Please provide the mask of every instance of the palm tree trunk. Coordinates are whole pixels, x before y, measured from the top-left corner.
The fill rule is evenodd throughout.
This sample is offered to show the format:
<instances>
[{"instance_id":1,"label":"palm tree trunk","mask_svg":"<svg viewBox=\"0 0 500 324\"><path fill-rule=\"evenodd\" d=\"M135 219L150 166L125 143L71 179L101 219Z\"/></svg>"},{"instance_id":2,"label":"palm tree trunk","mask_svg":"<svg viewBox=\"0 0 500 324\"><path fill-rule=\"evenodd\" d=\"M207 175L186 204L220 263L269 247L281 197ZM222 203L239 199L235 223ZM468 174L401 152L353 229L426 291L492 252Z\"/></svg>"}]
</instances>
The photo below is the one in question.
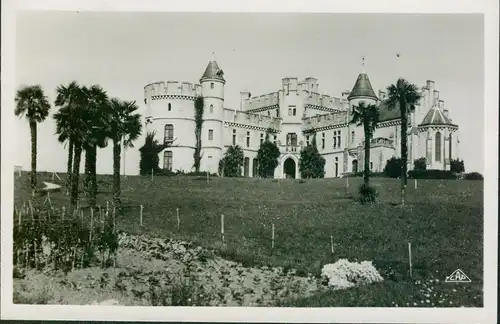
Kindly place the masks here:
<instances>
[{"instance_id":1,"label":"palm tree trunk","mask_svg":"<svg viewBox=\"0 0 500 324\"><path fill-rule=\"evenodd\" d=\"M37 175L36 171L37 167L37 126L36 122L30 122L29 125L30 125L31 137L31 186L33 190L35 190L37 185Z\"/></svg>"},{"instance_id":2,"label":"palm tree trunk","mask_svg":"<svg viewBox=\"0 0 500 324\"><path fill-rule=\"evenodd\" d=\"M93 145L87 150L88 154L87 159L88 157L88 169L87 178L88 176L87 185L89 203L92 208L96 208L97 185L96 170L97 148L97 146Z\"/></svg>"},{"instance_id":3,"label":"palm tree trunk","mask_svg":"<svg viewBox=\"0 0 500 324\"><path fill-rule=\"evenodd\" d=\"M85 150L85 160L84 169L85 177L83 182L83 186L85 195L89 200L90 198L90 194L91 194L90 190L91 178L91 168L92 160L91 162L92 156L91 151L91 147L87 147Z\"/></svg>"},{"instance_id":4,"label":"palm tree trunk","mask_svg":"<svg viewBox=\"0 0 500 324\"><path fill-rule=\"evenodd\" d=\"M82 147L80 143L76 142L74 143L75 157L74 155L73 172L72 179L71 192L70 203L72 211L76 208L77 200L78 202L79 186L79 176L80 166L82 151Z\"/></svg>"},{"instance_id":5,"label":"palm tree trunk","mask_svg":"<svg viewBox=\"0 0 500 324\"><path fill-rule=\"evenodd\" d=\"M113 140L113 201L118 210L121 205L120 195L121 197L120 180L120 172L121 150L121 144L120 140Z\"/></svg>"},{"instance_id":6,"label":"palm tree trunk","mask_svg":"<svg viewBox=\"0 0 500 324\"><path fill-rule=\"evenodd\" d=\"M406 102L400 102L401 114L401 158L402 162L401 175L401 202L404 206L405 193L405 189L407 184L407 127L407 119Z\"/></svg>"},{"instance_id":7,"label":"palm tree trunk","mask_svg":"<svg viewBox=\"0 0 500 324\"><path fill-rule=\"evenodd\" d=\"M69 143L69 147L68 158L67 167L66 186L66 194L69 195L71 183L72 168L73 162L74 148L74 144L72 140L70 138Z\"/></svg>"},{"instance_id":8,"label":"palm tree trunk","mask_svg":"<svg viewBox=\"0 0 500 324\"><path fill-rule=\"evenodd\" d=\"M370 165L370 134L368 129L368 125L364 125L365 130L364 157L364 170L363 174L364 178L364 182L365 186L369 185Z\"/></svg>"}]
</instances>

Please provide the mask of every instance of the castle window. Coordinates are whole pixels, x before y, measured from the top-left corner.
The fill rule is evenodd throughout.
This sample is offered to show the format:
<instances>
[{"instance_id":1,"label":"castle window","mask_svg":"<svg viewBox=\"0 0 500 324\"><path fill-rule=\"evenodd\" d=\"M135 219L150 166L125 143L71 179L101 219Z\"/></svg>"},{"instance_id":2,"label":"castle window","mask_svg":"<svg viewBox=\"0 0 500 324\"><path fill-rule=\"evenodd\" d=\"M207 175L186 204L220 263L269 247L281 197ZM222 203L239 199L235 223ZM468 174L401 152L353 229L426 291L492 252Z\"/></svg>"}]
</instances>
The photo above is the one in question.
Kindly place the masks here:
<instances>
[{"instance_id":1,"label":"castle window","mask_svg":"<svg viewBox=\"0 0 500 324\"><path fill-rule=\"evenodd\" d=\"M233 147L235 144L236 146L236 129L233 129L232 142Z\"/></svg>"},{"instance_id":2,"label":"castle window","mask_svg":"<svg viewBox=\"0 0 500 324\"><path fill-rule=\"evenodd\" d=\"M171 151L165 151L164 154L164 160L163 169L168 171L172 171L173 159L173 152Z\"/></svg>"},{"instance_id":3,"label":"castle window","mask_svg":"<svg viewBox=\"0 0 500 324\"><path fill-rule=\"evenodd\" d=\"M440 162L441 160L441 133L439 132L438 131L435 135L435 160L436 162Z\"/></svg>"},{"instance_id":4,"label":"castle window","mask_svg":"<svg viewBox=\"0 0 500 324\"><path fill-rule=\"evenodd\" d=\"M276 134L275 136L274 134L273 139L274 144L276 144L277 138Z\"/></svg>"},{"instance_id":5,"label":"castle window","mask_svg":"<svg viewBox=\"0 0 500 324\"><path fill-rule=\"evenodd\" d=\"M246 146L249 147L250 147L250 132L247 132L246 142Z\"/></svg>"},{"instance_id":6,"label":"castle window","mask_svg":"<svg viewBox=\"0 0 500 324\"><path fill-rule=\"evenodd\" d=\"M168 103L168 111L171 111L172 105L171 107L171 103Z\"/></svg>"},{"instance_id":7,"label":"castle window","mask_svg":"<svg viewBox=\"0 0 500 324\"><path fill-rule=\"evenodd\" d=\"M337 148L337 139L336 132L334 132L333 143L333 148Z\"/></svg>"},{"instance_id":8,"label":"castle window","mask_svg":"<svg viewBox=\"0 0 500 324\"><path fill-rule=\"evenodd\" d=\"M292 111L293 116L296 116L296 108L293 108Z\"/></svg>"},{"instance_id":9,"label":"castle window","mask_svg":"<svg viewBox=\"0 0 500 324\"><path fill-rule=\"evenodd\" d=\"M210 113L213 113L213 106L211 103L210 108Z\"/></svg>"},{"instance_id":10,"label":"castle window","mask_svg":"<svg viewBox=\"0 0 500 324\"><path fill-rule=\"evenodd\" d=\"M164 128L164 143L172 143L174 138L174 126L171 124L166 124Z\"/></svg>"},{"instance_id":11,"label":"castle window","mask_svg":"<svg viewBox=\"0 0 500 324\"><path fill-rule=\"evenodd\" d=\"M287 136L287 145L290 146L296 146L297 144L297 137L296 133L288 133Z\"/></svg>"},{"instance_id":12,"label":"castle window","mask_svg":"<svg viewBox=\"0 0 500 324\"><path fill-rule=\"evenodd\" d=\"M338 157L335 157L335 161L338 162Z\"/></svg>"},{"instance_id":13,"label":"castle window","mask_svg":"<svg viewBox=\"0 0 500 324\"><path fill-rule=\"evenodd\" d=\"M352 131L351 134L351 143L354 143L355 141L355 131Z\"/></svg>"},{"instance_id":14,"label":"castle window","mask_svg":"<svg viewBox=\"0 0 500 324\"><path fill-rule=\"evenodd\" d=\"M292 116L292 110L290 107L288 110L288 116Z\"/></svg>"},{"instance_id":15,"label":"castle window","mask_svg":"<svg viewBox=\"0 0 500 324\"><path fill-rule=\"evenodd\" d=\"M341 146L341 132L340 129L337 133L337 145L339 149Z\"/></svg>"},{"instance_id":16,"label":"castle window","mask_svg":"<svg viewBox=\"0 0 500 324\"><path fill-rule=\"evenodd\" d=\"M324 151L325 147L325 134L323 131L322 136L322 148Z\"/></svg>"},{"instance_id":17,"label":"castle window","mask_svg":"<svg viewBox=\"0 0 500 324\"><path fill-rule=\"evenodd\" d=\"M214 82L210 83L210 88L213 89L214 89L214 83L212 83Z\"/></svg>"},{"instance_id":18,"label":"castle window","mask_svg":"<svg viewBox=\"0 0 500 324\"><path fill-rule=\"evenodd\" d=\"M373 162L370 162L370 170L373 170Z\"/></svg>"},{"instance_id":19,"label":"castle window","mask_svg":"<svg viewBox=\"0 0 500 324\"><path fill-rule=\"evenodd\" d=\"M269 117L270 115L271 117L271 113L270 110L267 111Z\"/></svg>"},{"instance_id":20,"label":"castle window","mask_svg":"<svg viewBox=\"0 0 500 324\"><path fill-rule=\"evenodd\" d=\"M210 129L208 131L208 138L209 140L213 140L213 131L214 130Z\"/></svg>"},{"instance_id":21,"label":"castle window","mask_svg":"<svg viewBox=\"0 0 500 324\"><path fill-rule=\"evenodd\" d=\"M260 142L261 146L264 140L264 135L262 132L260 135Z\"/></svg>"},{"instance_id":22,"label":"castle window","mask_svg":"<svg viewBox=\"0 0 500 324\"><path fill-rule=\"evenodd\" d=\"M279 109L276 109L276 117L280 118L279 117Z\"/></svg>"},{"instance_id":23,"label":"castle window","mask_svg":"<svg viewBox=\"0 0 500 324\"><path fill-rule=\"evenodd\" d=\"M310 136L308 135L306 135L306 141L307 145L310 145Z\"/></svg>"}]
</instances>

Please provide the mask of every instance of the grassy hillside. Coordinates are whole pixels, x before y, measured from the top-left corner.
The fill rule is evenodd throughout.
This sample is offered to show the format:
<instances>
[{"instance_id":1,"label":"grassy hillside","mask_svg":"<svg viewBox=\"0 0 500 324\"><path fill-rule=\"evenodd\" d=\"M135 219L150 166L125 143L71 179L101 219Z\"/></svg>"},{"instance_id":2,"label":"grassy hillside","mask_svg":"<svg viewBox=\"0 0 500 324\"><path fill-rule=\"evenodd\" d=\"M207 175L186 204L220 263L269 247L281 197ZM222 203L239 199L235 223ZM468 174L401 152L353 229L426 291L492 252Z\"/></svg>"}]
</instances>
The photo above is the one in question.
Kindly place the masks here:
<instances>
[{"instance_id":1,"label":"grassy hillside","mask_svg":"<svg viewBox=\"0 0 500 324\"><path fill-rule=\"evenodd\" d=\"M445 306L468 305L482 306L483 250L483 181L419 181L416 191L410 180L405 208L395 205L399 200L399 181L391 179L375 178L371 181L380 193L378 204L364 206L352 200L362 179L349 179L350 187L346 191L344 179L322 179L300 182L293 180L278 180L211 178L209 183L203 178L179 176L173 177L151 177L128 176L126 181L122 179L123 214L117 216L117 229L133 233L146 233L154 236L179 238L220 250L221 255L248 265L269 265L295 268L301 273L318 273L324 264L343 258L373 261L387 280L377 285L327 293L313 298L291 301L285 305L306 306L389 306L395 301L400 306L412 306L413 301L421 294L425 304L426 294L422 285L432 280L433 291L438 291L437 296L453 294L455 302ZM15 179L15 204L19 205L31 198L29 187L29 176L27 173ZM98 176L98 204L104 206L112 199L111 176ZM457 284L443 283L444 278L458 268L462 270L473 280L471 284ZM52 203L56 206L67 205L69 200L63 193L51 194ZM220 219L224 213L226 250L221 251ZM408 241L412 243L413 278L408 277ZM271 225L275 223L275 249L271 248ZM40 174L39 182L50 181L50 174ZM139 223L140 205L144 206L142 228ZM180 213L180 230L177 230L176 208ZM46 197L35 197L35 204L43 203ZM332 255L330 244L333 235L334 251ZM64 176L60 175L62 179L54 182L64 184Z\"/></svg>"}]
</instances>

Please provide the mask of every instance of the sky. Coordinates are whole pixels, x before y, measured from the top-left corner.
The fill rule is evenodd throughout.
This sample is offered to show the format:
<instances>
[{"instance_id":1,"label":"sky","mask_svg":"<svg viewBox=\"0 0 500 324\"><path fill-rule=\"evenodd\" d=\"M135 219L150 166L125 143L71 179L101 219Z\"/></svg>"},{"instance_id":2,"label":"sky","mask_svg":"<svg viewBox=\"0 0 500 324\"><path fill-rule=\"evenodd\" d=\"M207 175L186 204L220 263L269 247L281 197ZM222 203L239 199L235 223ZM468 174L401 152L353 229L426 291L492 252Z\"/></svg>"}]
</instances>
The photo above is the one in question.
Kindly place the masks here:
<instances>
[{"instance_id":1,"label":"sky","mask_svg":"<svg viewBox=\"0 0 500 324\"><path fill-rule=\"evenodd\" d=\"M282 77L317 77L320 92L339 97L342 91L351 89L361 69L362 56L366 57L365 69L375 91L385 88L400 76L419 86L423 86L427 80L433 80L454 122L459 125L460 146L459 153L464 160L466 171L483 172L484 154L484 39L483 15L466 14L431 15L385 14L284 14L262 13L245 14L227 13L63 12L19 12L16 25L16 86L38 84L42 86L50 102L54 103L56 86L74 81L88 85L99 84L107 91L109 96L138 102L142 114L145 110L143 103L143 87L150 82L173 80L198 83L208 62L215 57L225 76L225 108L239 108L239 91L248 90L254 95L266 94L278 90ZM52 107L51 116L38 127L38 170L65 172L67 156L66 148L57 141L52 115L58 108ZM30 134L27 120L16 118L16 153L14 164L30 170ZM145 141L141 137L134 147L125 152L125 170L127 174L138 174L139 156L138 149ZM98 151L97 173L112 174L112 147ZM398 61L395 53L401 53Z\"/></svg>"}]
</instances>

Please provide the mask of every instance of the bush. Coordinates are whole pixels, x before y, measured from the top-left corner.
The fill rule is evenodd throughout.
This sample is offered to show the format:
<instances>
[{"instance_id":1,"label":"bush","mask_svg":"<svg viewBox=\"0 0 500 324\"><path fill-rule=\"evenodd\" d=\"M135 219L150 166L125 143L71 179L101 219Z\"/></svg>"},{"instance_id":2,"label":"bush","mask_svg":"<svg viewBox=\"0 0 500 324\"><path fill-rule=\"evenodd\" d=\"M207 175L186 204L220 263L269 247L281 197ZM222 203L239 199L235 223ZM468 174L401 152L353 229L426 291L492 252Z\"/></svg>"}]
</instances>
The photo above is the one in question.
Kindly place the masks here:
<instances>
[{"instance_id":1,"label":"bush","mask_svg":"<svg viewBox=\"0 0 500 324\"><path fill-rule=\"evenodd\" d=\"M375 188L371 186L364 184L363 184L359 187L358 191L359 195L359 199L362 204L375 202L378 195L378 194Z\"/></svg>"},{"instance_id":2,"label":"bush","mask_svg":"<svg viewBox=\"0 0 500 324\"><path fill-rule=\"evenodd\" d=\"M433 169L429 170L412 170L408 172L408 177L412 179L457 179L457 177L452 171L446 170L442 170Z\"/></svg>"},{"instance_id":3,"label":"bush","mask_svg":"<svg viewBox=\"0 0 500 324\"><path fill-rule=\"evenodd\" d=\"M370 171L369 174L369 176L370 178L375 177L386 177L386 174L383 172L374 172ZM358 177L362 178L364 175L365 174L361 171L362 172L351 173L347 173L343 176L352 177Z\"/></svg>"},{"instance_id":4,"label":"bush","mask_svg":"<svg viewBox=\"0 0 500 324\"><path fill-rule=\"evenodd\" d=\"M403 163L401 159L399 158L392 157L392 158L388 160L385 167L384 168L384 172L388 177L393 178L397 178L401 176L402 169Z\"/></svg>"},{"instance_id":5,"label":"bush","mask_svg":"<svg viewBox=\"0 0 500 324\"><path fill-rule=\"evenodd\" d=\"M462 173L465 171L464 162L463 160L453 159L450 162L450 170L454 173Z\"/></svg>"},{"instance_id":6,"label":"bush","mask_svg":"<svg viewBox=\"0 0 500 324\"><path fill-rule=\"evenodd\" d=\"M414 170L423 171L421 170L426 170L426 159L425 157L421 157L421 158L414 160Z\"/></svg>"},{"instance_id":7,"label":"bush","mask_svg":"<svg viewBox=\"0 0 500 324\"><path fill-rule=\"evenodd\" d=\"M466 173L464 176L464 180L484 180L483 175L477 172L472 172L470 173Z\"/></svg>"}]
</instances>

